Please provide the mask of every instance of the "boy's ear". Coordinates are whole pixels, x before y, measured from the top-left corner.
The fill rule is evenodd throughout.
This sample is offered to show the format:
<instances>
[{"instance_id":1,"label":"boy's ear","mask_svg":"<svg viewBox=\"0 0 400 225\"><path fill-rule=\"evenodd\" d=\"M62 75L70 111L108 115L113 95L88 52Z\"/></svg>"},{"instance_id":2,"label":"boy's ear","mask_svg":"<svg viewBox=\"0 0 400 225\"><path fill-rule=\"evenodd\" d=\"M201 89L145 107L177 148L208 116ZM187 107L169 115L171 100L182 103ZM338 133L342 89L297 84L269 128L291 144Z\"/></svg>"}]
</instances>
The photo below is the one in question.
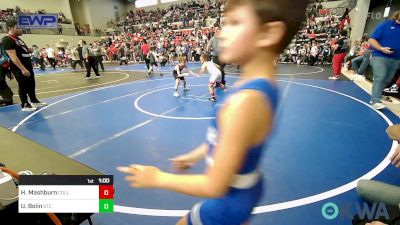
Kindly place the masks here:
<instances>
[{"instance_id":1,"label":"boy's ear","mask_svg":"<svg viewBox=\"0 0 400 225\"><path fill-rule=\"evenodd\" d=\"M275 21L273 22L269 22L264 24L260 26L259 37L257 38L256 45L258 47L262 47L262 48L274 46L280 44L286 33L286 28L287 30L285 23L281 21Z\"/></svg>"}]
</instances>

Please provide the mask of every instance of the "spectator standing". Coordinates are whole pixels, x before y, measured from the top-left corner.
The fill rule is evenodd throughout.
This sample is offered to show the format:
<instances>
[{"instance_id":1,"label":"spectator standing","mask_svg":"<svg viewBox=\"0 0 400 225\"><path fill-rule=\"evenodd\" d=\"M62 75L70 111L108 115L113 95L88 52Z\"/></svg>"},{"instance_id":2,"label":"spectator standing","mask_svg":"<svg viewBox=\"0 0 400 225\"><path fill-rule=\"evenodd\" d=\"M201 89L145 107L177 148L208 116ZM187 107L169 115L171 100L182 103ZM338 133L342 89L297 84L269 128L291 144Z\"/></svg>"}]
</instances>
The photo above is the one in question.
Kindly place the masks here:
<instances>
[{"instance_id":1,"label":"spectator standing","mask_svg":"<svg viewBox=\"0 0 400 225\"><path fill-rule=\"evenodd\" d=\"M55 71L56 67L55 54L54 50L50 47L48 46L50 45L46 45L46 48L47 58L50 64L53 68Z\"/></svg>"},{"instance_id":2,"label":"spectator standing","mask_svg":"<svg viewBox=\"0 0 400 225\"><path fill-rule=\"evenodd\" d=\"M211 38L207 47L207 52L211 52L212 57L212 61L216 64L219 65L222 75L221 83L224 85L226 84L225 78L225 74L224 70L225 64L219 61L219 42L218 38L219 28L217 28L217 30L215 32L213 37Z\"/></svg>"},{"instance_id":3,"label":"spectator standing","mask_svg":"<svg viewBox=\"0 0 400 225\"><path fill-rule=\"evenodd\" d=\"M371 103L373 108L378 110L383 109L387 106L381 102L381 94L385 87L389 85L393 78L400 65L400 39L399 41L400 33L400 11L396 11L392 16L390 20L385 21L379 24L371 35L369 41L369 42L373 48L371 63L373 70L373 79L372 94Z\"/></svg>"},{"instance_id":4,"label":"spectator standing","mask_svg":"<svg viewBox=\"0 0 400 225\"><path fill-rule=\"evenodd\" d=\"M342 64L344 59L346 55L347 48L348 46L347 31L343 30L340 31L340 36L338 40L335 45L333 45L334 54L332 62L333 72L333 76L329 77L329 79L336 80L337 80L341 78L341 74Z\"/></svg>"},{"instance_id":5,"label":"spectator standing","mask_svg":"<svg viewBox=\"0 0 400 225\"><path fill-rule=\"evenodd\" d=\"M84 60L85 65L86 67L86 71L87 73L85 79L91 79L91 69L93 69L95 73L97 79L101 77L99 73L98 72L93 54L91 51L91 50L84 40L82 40L81 39L80 44L82 47L82 53Z\"/></svg>"},{"instance_id":6,"label":"spectator standing","mask_svg":"<svg viewBox=\"0 0 400 225\"><path fill-rule=\"evenodd\" d=\"M2 44L7 54L11 60L10 65L10 69L13 75L14 74L19 86L19 90L18 91L21 102L22 111L30 112L35 111L38 107L42 107L48 105L39 101L36 96L35 89L35 79L31 60L31 56L30 51L25 43L18 37L22 36L22 29L17 27L17 21L7 21L6 25L8 29L8 35L2 39ZM30 104L28 101L28 95L30 100Z\"/></svg>"}]
</instances>

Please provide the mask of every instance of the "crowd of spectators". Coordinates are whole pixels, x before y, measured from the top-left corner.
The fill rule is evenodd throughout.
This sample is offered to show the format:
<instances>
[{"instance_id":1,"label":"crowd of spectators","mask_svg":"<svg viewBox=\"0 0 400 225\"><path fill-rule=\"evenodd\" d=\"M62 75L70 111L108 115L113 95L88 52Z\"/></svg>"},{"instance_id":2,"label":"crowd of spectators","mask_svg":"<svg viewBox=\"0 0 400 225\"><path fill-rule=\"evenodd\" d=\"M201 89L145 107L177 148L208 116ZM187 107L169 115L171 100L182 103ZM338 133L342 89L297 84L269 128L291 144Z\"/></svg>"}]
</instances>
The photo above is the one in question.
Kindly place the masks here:
<instances>
[{"instance_id":1,"label":"crowd of spectators","mask_svg":"<svg viewBox=\"0 0 400 225\"><path fill-rule=\"evenodd\" d=\"M147 11L140 9L130 10L126 16L118 25L124 28L122 32L111 33L99 43L103 60L120 62L125 61L137 62L144 61L146 54L141 48L145 44L155 47L161 61L180 56L186 56L188 61L199 61L199 56L208 50L207 47L209 40L213 37L222 17L226 2L219 0L206 2L194 1L172 5L167 9L159 9ZM320 64L330 64L333 56L332 47L338 38L340 30L346 30L350 36L351 26L347 8L341 16L334 15L319 2L310 5L307 13L308 17L303 27L296 36L293 41L277 60L282 63L292 63L313 65ZM69 57L67 49L63 49L55 54L59 65L68 65ZM210 27L206 27L201 22L198 27L194 21L201 21L209 17L218 18L218 22ZM351 64L351 59L356 58L354 65L358 65L363 52L356 50L355 57L347 58L347 65ZM76 27L78 34L83 33L81 27ZM65 17L60 12L59 19ZM174 23L181 23L180 27L174 25ZM209 12L216 12L215 16ZM20 10L16 8L13 12ZM74 48L79 46L70 46Z\"/></svg>"},{"instance_id":2,"label":"crowd of spectators","mask_svg":"<svg viewBox=\"0 0 400 225\"><path fill-rule=\"evenodd\" d=\"M346 30L349 38L351 34L351 26L349 16L349 11L347 8L341 16L333 15L329 9L324 9L322 4L319 2L314 4L311 4L307 11L307 21L295 37L290 45L283 51L278 60L280 63L289 63L306 64L312 66L319 64L331 64L333 53L332 45L334 46L339 36L339 32L342 30Z\"/></svg>"},{"instance_id":3,"label":"crowd of spectators","mask_svg":"<svg viewBox=\"0 0 400 225\"><path fill-rule=\"evenodd\" d=\"M155 47L155 50L162 59L166 59L172 57L186 56L188 61L199 61L199 57L205 50L209 41L214 35L216 28L199 28L197 29L189 29L176 31L169 29L163 29L154 31L150 29L143 29L134 33L124 33L122 34L109 36L103 39L102 45L106 50L106 59L110 61L118 61L122 58L126 58L131 61L143 61L147 53L142 51L141 47L145 44Z\"/></svg>"},{"instance_id":4,"label":"crowd of spectators","mask_svg":"<svg viewBox=\"0 0 400 225\"><path fill-rule=\"evenodd\" d=\"M125 32L131 32L135 31L135 27L140 27L144 26L151 27L158 29L166 28L167 29L179 29L201 27L205 27L207 18L214 18L218 24L219 23L224 6L223 1L219 0L213 0L208 2L192 1L187 3L175 4L171 5L168 9L160 9L145 11L142 9L137 9L136 11L130 10L125 18L121 19L116 25L123 28Z\"/></svg>"},{"instance_id":5,"label":"crowd of spectators","mask_svg":"<svg viewBox=\"0 0 400 225\"><path fill-rule=\"evenodd\" d=\"M9 8L0 10L0 22L4 22L9 20L16 19L17 15L20 14L38 14L55 13L53 12L45 12L47 11L43 9L39 9L36 11L32 11L24 9L22 9L18 6L14 7L16 8ZM66 18L65 14L63 12L59 12L58 15L58 23L65 24L71 24L71 20Z\"/></svg>"}]
</instances>

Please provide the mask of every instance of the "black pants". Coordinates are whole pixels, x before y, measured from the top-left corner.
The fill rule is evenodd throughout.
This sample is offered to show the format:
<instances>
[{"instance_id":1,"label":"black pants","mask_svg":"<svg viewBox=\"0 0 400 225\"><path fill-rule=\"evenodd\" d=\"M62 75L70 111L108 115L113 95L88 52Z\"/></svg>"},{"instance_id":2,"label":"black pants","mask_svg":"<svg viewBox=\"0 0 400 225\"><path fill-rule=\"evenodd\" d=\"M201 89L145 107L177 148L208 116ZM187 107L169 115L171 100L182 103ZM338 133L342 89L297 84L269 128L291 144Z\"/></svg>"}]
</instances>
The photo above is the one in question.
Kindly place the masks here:
<instances>
[{"instance_id":1,"label":"black pants","mask_svg":"<svg viewBox=\"0 0 400 225\"><path fill-rule=\"evenodd\" d=\"M6 82L6 77L9 70L4 68L0 66L0 97L1 95L2 99L0 99L0 106L3 105L9 105L13 104L13 93L11 89L9 87Z\"/></svg>"},{"instance_id":2,"label":"black pants","mask_svg":"<svg viewBox=\"0 0 400 225\"><path fill-rule=\"evenodd\" d=\"M44 59L42 58L33 58L33 61L38 64L39 64L40 68L40 70L43 70L41 71L45 70L44 61Z\"/></svg>"},{"instance_id":3,"label":"black pants","mask_svg":"<svg viewBox=\"0 0 400 225\"><path fill-rule=\"evenodd\" d=\"M48 60L51 66L55 69L56 69L56 63L55 58L48 58Z\"/></svg>"},{"instance_id":4,"label":"black pants","mask_svg":"<svg viewBox=\"0 0 400 225\"><path fill-rule=\"evenodd\" d=\"M90 77L91 75L91 69L92 67L94 71L96 75L96 76L100 76L100 75L96 66L96 61L94 57L90 56L89 56L87 60L85 60L86 71L87 71L86 77Z\"/></svg>"},{"instance_id":5,"label":"black pants","mask_svg":"<svg viewBox=\"0 0 400 225\"><path fill-rule=\"evenodd\" d=\"M125 63L125 65L128 65L128 60L127 59L123 60L121 57L119 65L123 65L121 64Z\"/></svg>"},{"instance_id":6,"label":"black pants","mask_svg":"<svg viewBox=\"0 0 400 225\"><path fill-rule=\"evenodd\" d=\"M316 64L317 60L317 58L311 55L309 58L308 63L307 65L310 66L314 66Z\"/></svg>"},{"instance_id":7,"label":"black pants","mask_svg":"<svg viewBox=\"0 0 400 225\"><path fill-rule=\"evenodd\" d=\"M39 102L37 98L36 99L35 88L35 80L34 73L32 69L28 69L31 75L28 77L24 76L20 70L16 70L12 71L17 81L19 86L19 90L18 91L21 102L21 106L24 107L24 105L29 103L28 100L28 95L29 97L31 102L35 103Z\"/></svg>"},{"instance_id":8,"label":"black pants","mask_svg":"<svg viewBox=\"0 0 400 225\"><path fill-rule=\"evenodd\" d=\"M94 57L96 61L96 66L98 71L99 69L99 64L102 70L103 71L104 71L103 58L102 56L94 56Z\"/></svg>"},{"instance_id":9,"label":"black pants","mask_svg":"<svg viewBox=\"0 0 400 225\"><path fill-rule=\"evenodd\" d=\"M323 64L329 62L328 60L329 56L330 55L323 55L322 58L322 62Z\"/></svg>"},{"instance_id":10,"label":"black pants","mask_svg":"<svg viewBox=\"0 0 400 225\"><path fill-rule=\"evenodd\" d=\"M225 78L225 74L224 69L226 65L226 64L220 62L218 56L213 56L212 59L212 61L216 64L220 66L222 76L221 81L221 82L224 86L226 83Z\"/></svg>"},{"instance_id":11,"label":"black pants","mask_svg":"<svg viewBox=\"0 0 400 225\"><path fill-rule=\"evenodd\" d=\"M71 67L75 70L76 69L76 65L79 64L83 71L83 66L84 68L82 61L83 60L72 60Z\"/></svg>"},{"instance_id":12,"label":"black pants","mask_svg":"<svg viewBox=\"0 0 400 225\"><path fill-rule=\"evenodd\" d=\"M151 60L147 59L146 55L144 60L148 71L150 68L150 61Z\"/></svg>"}]
</instances>

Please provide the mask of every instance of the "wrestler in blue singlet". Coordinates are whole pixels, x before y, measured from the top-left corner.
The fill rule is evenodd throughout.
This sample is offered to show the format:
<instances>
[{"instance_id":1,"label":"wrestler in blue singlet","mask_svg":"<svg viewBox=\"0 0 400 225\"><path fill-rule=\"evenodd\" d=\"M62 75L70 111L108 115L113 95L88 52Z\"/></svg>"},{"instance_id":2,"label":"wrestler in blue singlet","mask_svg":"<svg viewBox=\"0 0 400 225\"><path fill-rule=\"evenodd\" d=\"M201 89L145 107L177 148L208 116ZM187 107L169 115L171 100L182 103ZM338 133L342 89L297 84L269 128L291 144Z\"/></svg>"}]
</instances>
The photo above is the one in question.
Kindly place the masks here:
<instances>
[{"instance_id":1,"label":"wrestler in blue singlet","mask_svg":"<svg viewBox=\"0 0 400 225\"><path fill-rule=\"evenodd\" d=\"M262 151L267 141L249 149L241 169L237 175L227 194L223 198L210 199L195 205L190 212L188 218L188 225L240 225L244 223L248 220L253 209L259 201L263 192L263 181L261 173L258 169ZM231 92L231 95L244 90L254 90L263 93L267 101L270 102L272 112L275 112L278 100L278 94L276 85L265 79L261 79L252 80L240 86ZM208 154L206 161L209 167L213 165L213 161L212 156L217 142L218 134L217 118L212 120L207 132ZM217 107L214 113L218 116L219 107ZM229 95L225 100L229 100Z\"/></svg>"}]
</instances>

